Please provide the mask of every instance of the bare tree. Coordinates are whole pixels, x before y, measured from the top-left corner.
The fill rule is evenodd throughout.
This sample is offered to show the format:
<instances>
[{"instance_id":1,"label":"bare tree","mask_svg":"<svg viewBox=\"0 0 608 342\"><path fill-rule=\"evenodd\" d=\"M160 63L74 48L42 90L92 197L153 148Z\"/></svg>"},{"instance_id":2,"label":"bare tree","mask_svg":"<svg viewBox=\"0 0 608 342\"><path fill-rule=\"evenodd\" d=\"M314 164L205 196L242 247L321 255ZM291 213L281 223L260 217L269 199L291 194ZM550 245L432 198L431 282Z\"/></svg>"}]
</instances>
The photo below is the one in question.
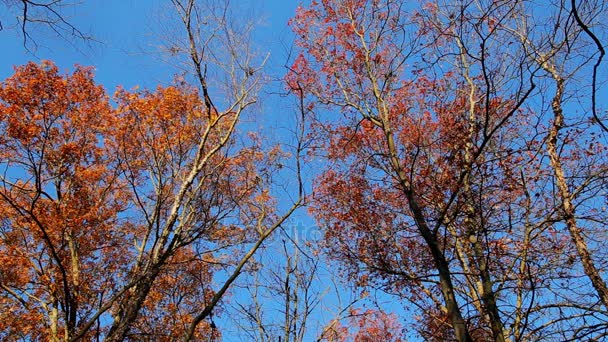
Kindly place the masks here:
<instances>
[{"instance_id":1,"label":"bare tree","mask_svg":"<svg viewBox=\"0 0 608 342\"><path fill-rule=\"evenodd\" d=\"M295 342L304 341L309 337L314 326L310 327L313 322L309 319L323 301L327 291L323 289L326 285L319 275L320 260L314 257L306 247L295 245L285 240L283 235L283 239L280 243L276 238L274 244L262 254L266 257L261 257L255 264L255 271L246 284L240 284L250 295L249 299L235 302L237 314L233 318L239 325L239 331L246 332L252 340L263 342L268 341L291 341Z\"/></svg>"},{"instance_id":2,"label":"bare tree","mask_svg":"<svg viewBox=\"0 0 608 342\"><path fill-rule=\"evenodd\" d=\"M562 219L569 233L585 272L605 309L608 308L608 288L585 240L586 231L580 223L586 219L578 214L576 208L584 201L590 190L602 185L607 170L605 162L598 158L598 152L594 147L595 139L592 125L586 120L567 114L568 97L577 96L576 92L570 89L569 84L575 84L577 76L583 73L585 66L591 63L594 54L584 38L585 34L590 35L600 52L598 60L593 66L591 81L590 105L594 120L601 128L605 129L596 112L596 94L597 68L604 54L601 44L582 21L594 22L601 16L604 4L597 2L587 2L584 8L568 7L568 1L562 1L554 5L552 12L556 14L548 18L549 22L541 22L521 17L519 26L512 30L524 44L529 56L545 71L547 79L551 81L550 88L553 93L550 103L550 107L553 117L547 130L545 144L557 190ZM584 139L591 143L587 146L581 146L577 142ZM588 153L576 153L582 149L588 149ZM564 131L568 132L570 139L564 138ZM579 170L571 169L576 164ZM574 1L569 4L575 6ZM541 32L536 35L532 32Z\"/></svg>"},{"instance_id":3,"label":"bare tree","mask_svg":"<svg viewBox=\"0 0 608 342\"><path fill-rule=\"evenodd\" d=\"M39 1L25 0L3 0L4 5L10 14L14 15L17 21L17 25L23 39L23 46L29 50L31 45L34 49L38 46L32 31L39 27L52 31L57 36L62 39L68 40L75 38L79 40L88 41L92 40L93 38L74 25L71 19L64 11L65 8L77 6L78 2L67 0L43 0ZM0 19L0 32L10 25L7 19Z\"/></svg>"}]
</instances>

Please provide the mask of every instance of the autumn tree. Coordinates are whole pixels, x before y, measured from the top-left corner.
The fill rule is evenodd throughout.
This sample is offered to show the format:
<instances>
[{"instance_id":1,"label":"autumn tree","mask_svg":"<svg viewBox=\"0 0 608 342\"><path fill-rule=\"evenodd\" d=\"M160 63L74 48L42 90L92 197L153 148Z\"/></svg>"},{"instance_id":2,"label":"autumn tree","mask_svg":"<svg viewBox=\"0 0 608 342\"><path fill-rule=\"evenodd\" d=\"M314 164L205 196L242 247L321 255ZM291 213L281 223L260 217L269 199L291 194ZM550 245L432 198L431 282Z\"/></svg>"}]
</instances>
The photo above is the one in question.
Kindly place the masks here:
<instances>
[{"instance_id":1,"label":"autumn tree","mask_svg":"<svg viewBox=\"0 0 608 342\"><path fill-rule=\"evenodd\" d=\"M419 326L422 335L433 340L516 340L541 338L545 328L565 337L576 329L585 331L585 323L575 317L603 317L593 309L571 315L566 323L543 319L543 311L555 306L556 284L579 280L570 270L572 252L578 253L560 232L564 204L557 203L551 185L554 173L543 157L547 121L535 99L542 99L548 89L538 80L546 66L535 61L528 44L512 31L514 26L531 36L538 27L522 29L521 22L538 16L530 2L499 2L439 1L417 5L400 1L314 1L300 9L291 23L302 52L295 60L287 80L294 93L309 102L320 153L329 163L315 186L315 204L311 210L325 230L328 252L343 263L351 279L361 286L380 287L420 308ZM597 187L604 172L600 167L589 173L590 178L570 178L593 194L588 201L597 201ZM572 12L563 4L550 13L554 27L562 31L560 13L568 17ZM580 13L588 23L600 9L591 7ZM553 45L539 33L539 42L571 49L571 42ZM593 141L593 158L599 158L596 148L604 149L596 137ZM571 147L572 154L583 155L583 146Z\"/></svg>"},{"instance_id":2,"label":"autumn tree","mask_svg":"<svg viewBox=\"0 0 608 342\"><path fill-rule=\"evenodd\" d=\"M596 101L597 68L603 57L602 45L587 25L602 28L598 24L605 11L603 4L598 2L577 3L573 1L563 1L552 4L546 17L520 19L519 25L510 28L515 36L521 41L531 61L535 62L543 72L540 80L548 100L537 116L546 127L543 133L546 162L538 166L547 170L546 177L555 186L553 206L557 213L554 234L561 235L568 245L562 252L568 255L568 267L577 270L575 275L570 268L559 272L569 276L559 279L563 287L561 295L569 300L556 302L553 307L567 308L565 313L555 312L559 319L545 323L544 329L559 321L578 322L559 326L556 330L562 339L580 339L592 336L605 336L606 294L605 266L599 260L606 259L601 247L606 238L600 227L605 225L605 211L601 204L606 202L601 190L605 187L606 164L604 115L599 114ZM575 294L570 291L575 283L588 291L584 297ZM586 323L580 323L580 317L585 317ZM545 303L538 306L549 306Z\"/></svg>"},{"instance_id":3,"label":"autumn tree","mask_svg":"<svg viewBox=\"0 0 608 342\"><path fill-rule=\"evenodd\" d=\"M366 266L363 272L389 280L385 286L397 288L421 287L428 299L444 307L457 338L461 340L472 340L472 334L461 311L447 247L450 238L469 240L468 235L478 236L471 228L454 228L451 223L462 217L464 196L471 196L466 188L475 163L494 134L517 110L527 94L513 95L514 101L504 101L500 95L488 94L487 106L480 108L475 107L477 86L467 72L466 62L462 61L462 82L452 71L434 78L405 69L410 55L420 52L419 46L424 43L404 14L405 4L398 1L380 2L335 2L313 3L310 8L300 10L292 24L305 54L300 55L294 65L290 83L293 88L303 87L322 102L342 107L347 121L325 124L323 130L327 135L328 159L338 162L319 179L318 206L313 210L322 222L327 222L332 226L327 235L334 245L345 247L337 251L344 258ZM441 298L434 296L432 271L438 272L438 288ZM318 78L311 68L317 68L323 72ZM343 172L336 172L341 164ZM363 285L369 275L363 276ZM487 294L489 305L492 295Z\"/></svg>"},{"instance_id":4,"label":"autumn tree","mask_svg":"<svg viewBox=\"0 0 608 342\"><path fill-rule=\"evenodd\" d=\"M397 342L405 341L402 326L398 323L396 315L392 314L388 314L382 311L373 309L362 310L352 309L347 317L340 321L333 321L324 330L318 341L329 342L340 342L344 341L367 342L378 341Z\"/></svg>"},{"instance_id":5,"label":"autumn tree","mask_svg":"<svg viewBox=\"0 0 608 342\"><path fill-rule=\"evenodd\" d=\"M1 149L4 171L2 179L1 205L3 214L1 247L3 264L1 277L3 316L3 330L6 338L25 338L58 340L62 336L69 338L81 321L96 309L98 297L120 280L121 267L128 256L122 248L124 239L129 239L131 234L118 216L126 209L128 197L116 175L117 161L106 153L107 149L101 146L100 135L112 121L113 113L104 90L93 82L91 69L79 68L70 76L62 77L53 63L45 62L40 65L30 64L16 69L15 75L2 83L0 92L2 117L1 124L3 134Z\"/></svg>"},{"instance_id":6,"label":"autumn tree","mask_svg":"<svg viewBox=\"0 0 608 342\"><path fill-rule=\"evenodd\" d=\"M185 29L186 45L198 88L178 78L172 85L152 90L117 90L111 104L103 88L95 84L91 69L78 67L73 74L63 76L51 62L21 66L0 87L0 125L3 135L0 145L3 169L0 207L3 214L0 257L4 263L0 275L3 337L11 339L75 340L101 338L111 341L130 339L217 339L221 335L210 319L224 295L260 246L302 203L302 187L296 188L292 203L285 204L283 213L278 212L271 191L272 176L285 154L278 148L266 148L255 135L238 135L237 128L243 111L257 101L256 92L260 86L261 72L250 55L237 54L237 33L229 31L225 21L214 21L217 31L202 41L199 28L207 23L193 1L175 4ZM220 87L211 81L207 71L224 72L230 86L220 99ZM226 58L208 51L219 39L226 39ZM228 276L217 280L218 287L211 287L219 270Z\"/></svg>"},{"instance_id":7,"label":"autumn tree","mask_svg":"<svg viewBox=\"0 0 608 342\"><path fill-rule=\"evenodd\" d=\"M586 42L582 42L582 28L574 21L565 20L559 15L555 15L553 24L555 29L539 36L536 42L525 34L532 30L533 22L525 21L516 33L539 65L554 82L554 94L551 101L551 110L554 116L546 138L546 147L561 203L560 208L564 216L564 220L584 269L598 296L604 307L608 308L608 288L591 257L588 246L584 239L578 222L580 219L576 213L574 202L579 199L577 193L585 192L604 176L606 168L603 156L603 146L595 137L593 121L598 125L602 124L601 119L596 116L592 118L576 118L577 121L589 122L567 125L564 111L567 83L573 81L577 69L583 67L589 60L572 56L572 51L580 51L588 47ZM577 165L585 172L579 176L582 180L570 185L567 179L574 175L567 175L567 164ZM591 7L576 15L590 21L594 21L597 14L596 7ZM576 126L575 131L570 134L571 138L560 142L561 130L567 126ZM567 6L563 1L556 10L564 11L563 17L573 16L575 12L566 12ZM572 145L571 153L561 152L568 144ZM566 21L562 30L558 31L558 22ZM587 146L577 145L581 140L588 144Z\"/></svg>"}]
</instances>

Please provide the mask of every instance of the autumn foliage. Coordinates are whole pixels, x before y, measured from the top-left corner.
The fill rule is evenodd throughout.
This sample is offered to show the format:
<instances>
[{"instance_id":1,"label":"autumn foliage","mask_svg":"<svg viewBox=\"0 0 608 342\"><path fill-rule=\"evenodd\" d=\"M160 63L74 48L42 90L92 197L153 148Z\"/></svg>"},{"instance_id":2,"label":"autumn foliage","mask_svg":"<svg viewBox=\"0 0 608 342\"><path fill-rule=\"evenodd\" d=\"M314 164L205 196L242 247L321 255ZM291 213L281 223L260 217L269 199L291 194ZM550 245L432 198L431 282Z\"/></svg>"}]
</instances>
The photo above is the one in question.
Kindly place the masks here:
<instances>
[{"instance_id":1,"label":"autumn foliage","mask_svg":"<svg viewBox=\"0 0 608 342\"><path fill-rule=\"evenodd\" d=\"M1 252L2 264L2 285L5 291L2 296L3 330L7 336L28 336L34 339L52 339L53 334L62 334L64 329L72 329L95 309L98 296L118 285L122 279L130 252L125 248L125 240L133 237L133 230L118 216L128 208L129 194L115 173L118 162L103 144L102 138L113 121L113 113L104 90L93 82L91 69L79 68L69 77L63 77L52 63L46 62L40 65L31 63L16 70L16 74L4 82L0 90L0 107L3 136L1 146L4 171L1 206L3 215Z\"/></svg>"},{"instance_id":2,"label":"autumn foliage","mask_svg":"<svg viewBox=\"0 0 608 342\"><path fill-rule=\"evenodd\" d=\"M363 288L380 289L421 309L413 326L426 340L495 341L538 339L547 336L586 336L605 331L605 273L594 267L604 253L596 248L593 257L575 221L584 220L600 246L605 242L605 234L594 235L607 218L597 210L603 200L597 189L605 186L598 174L605 174L605 147L596 137L602 127L572 113L567 129L564 120L564 74L586 66L584 57L577 60L569 54L583 53L585 42L571 45L581 28L570 24L564 32L535 36L532 32L559 28L534 20L533 3L442 1L417 4L400 1L327 1L302 5L290 23L300 50L285 79L289 87L306 105L312 122L311 135L318 142L313 153L329 163L315 181L311 212L325 232L324 243L329 256L340 262L348 279ZM603 303L585 302L565 285L584 282L578 274L587 274L587 294ZM555 121L547 120L535 98L552 97ZM578 317L596 317L597 331L580 322ZM554 294L578 303L564 311L561 300L553 301ZM569 11L557 4L548 22ZM573 212L575 201L594 223ZM562 317L553 323L545 317L549 311ZM557 184L562 194L556 198L549 184ZM599 317L583 308L596 307ZM558 137L561 129L569 131L561 141ZM574 195L575 191L589 192L589 197ZM582 139L591 144L589 148L578 145ZM568 164L566 172L559 162ZM555 144L563 147L558 153Z\"/></svg>"},{"instance_id":3,"label":"autumn foliage","mask_svg":"<svg viewBox=\"0 0 608 342\"><path fill-rule=\"evenodd\" d=\"M250 26L232 21L230 6L189 0L173 0L173 4L184 31L167 49L190 65L192 73L153 89L116 89L112 95L95 81L92 68L77 66L67 74L48 61L15 67L14 74L0 84L0 339L12 341L128 341L222 340L224 332L217 322L259 341L394 341L557 341L602 340L608 338L607 190L608 154L605 101L600 100L605 74L606 5L601 1L313 0L300 4L289 23L296 40L281 89L290 93L296 117L288 137L277 133L272 142L260 133L272 127L259 116L243 123L242 116L257 101L268 56L258 58L249 46ZM318 226L318 231L288 227L288 219L304 205ZM282 244L267 245L279 233ZM318 241L309 237L321 231Z\"/></svg>"},{"instance_id":4,"label":"autumn foliage","mask_svg":"<svg viewBox=\"0 0 608 342\"><path fill-rule=\"evenodd\" d=\"M347 318L342 321L332 321L324 329L320 340L326 342L343 342L347 341L364 342L384 341L391 342L400 342L405 341L402 327L398 322L396 316L377 310L351 310Z\"/></svg>"},{"instance_id":5,"label":"autumn foliage","mask_svg":"<svg viewBox=\"0 0 608 342\"><path fill-rule=\"evenodd\" d=\"M91 68L77 67L72 74L62 75L51 62L32 63L16 68L14 75L2 83L0 90L0 124L3 134L0 144L4 171L1 190L2 232L0 255L2 263L0 304L2 337L10 339L52 340L110 335L123 318L128 317L128 336L180 337L186 333L195 317L214 294L209 286L217 257L228 265L238 259L239 249L233 249L229 258L222 257L224 249L258 239L260 231L241 228L255 224L262 224L272 217L271 198L262 189L257 166L270 161L254 146L237 150L233 156L223 152L232 142L229 135L236 122L235 112L224 114L210 123L196 90L183 83L158 88L154 92L117 90L112 105L106 91L94 82ZM220 336L205 323L196 325L196 336Z\"/></svg>"}]
</instances>

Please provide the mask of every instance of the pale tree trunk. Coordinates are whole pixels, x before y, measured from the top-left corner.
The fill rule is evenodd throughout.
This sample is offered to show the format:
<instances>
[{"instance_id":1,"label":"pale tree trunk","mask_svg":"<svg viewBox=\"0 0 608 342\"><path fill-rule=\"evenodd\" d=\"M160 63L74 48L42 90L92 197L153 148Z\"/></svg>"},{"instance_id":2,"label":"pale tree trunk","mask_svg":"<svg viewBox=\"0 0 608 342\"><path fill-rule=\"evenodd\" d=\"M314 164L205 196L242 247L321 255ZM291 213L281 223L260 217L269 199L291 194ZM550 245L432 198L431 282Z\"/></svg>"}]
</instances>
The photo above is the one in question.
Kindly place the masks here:
<instances>
[{"instance_id":1,"label":"pale tree trunk","mask_svg":"<svg viewBox=\"0 0 608 342\"><path fill-rule=\"evenodd\" d=\"M556 92L552 102L552 109L554 116L554 120L549 132L547 139L547 150L550 158L550 162L553 169L556 182L566 225L572 240L575 246L583 267L585 273L590 280L600 300L605 308L608 308L608 288L595 265L576 219L574 206L572 202L572 195L568 186L559 154L558 147L558 142L559 132L564 124L564 118L562 105L562 101L564 90L564 79L558 75L553 65L545 62L542 67L548 71L556 82Z\"/></svg>"},{"instance_id":2,"label":"pale tree trunk","mask_svg":"<svg viewBox=\"0 0 608 342\"><path fill-rule=\"evenodd\" d=\"M52 307L50 310L50 330L51 334L50 338L52 342L57 342L61 339L59 339L58 330L58 314L59 316L58 309L56 303L52 303Z\"/></svg>"},{"instance_id":3,"label":"pale tree trunk","mask_svg":"<svg viewBox=\"0 0 608 342\"><path fill-rule=\"evenodd\" d=\"M465 203L464 212L465 216L464 227L468 235L471 248L467 249L473 253L473 259L476 263L479 278L481 282L481 300L483 304L484 312L491 329L494 341L499 342L505 342L504 329L496 301L496 294L493 289L494 285L481 241L481 235L483 228L476 221L476 216L474 203L474 196L471 184L471 178L473 163L475 162L474 147L475 126L477 121L476 108L477 102L475 93L477 88L469 73L470 66L466 56L466 50L460 39L456 40L460 50L460 60L463 71L463 75L469 87L468 102L469 106L468 111L468 127L464 158L465 167L462 185L462 192Z\"/></svg>"},{"instance_id":4,"label":"pale tree trunk","mask_svg":"<svg viewBox=\"0 0 608 342\"><path fill-rule=\"evenodd\" d=\"M563 213L566 226L576 249L585 273L589 279L604 307L608 310L608 288L601 276L593 261L587 245L582 234L582 230L577 223L575 208L572 202L573 196L568 186L560 156L559 139L559 134L564 124L564 117L562 105L566 81L555 66L562 64L553 60L561 49L567 48L566 55L571 54L571 49L576 39L576 32L566 32L567 36L563 41L553 41L553 37L547 37L551 47L548 51L544 52L531 41L524 30L513 29L513 33L517 35L529 54L533 56L534 60L542 69L548 73L555 82L556 89L551 104L554 118L547 135L547 150L558 191L559 200L561 200L560 207ZM580 26L581 22L573 2L573 11ZM561 37L561 33L554 32L554 36ZM560 27L556 23L555 30Z\"/></svg>"}]
</instances>

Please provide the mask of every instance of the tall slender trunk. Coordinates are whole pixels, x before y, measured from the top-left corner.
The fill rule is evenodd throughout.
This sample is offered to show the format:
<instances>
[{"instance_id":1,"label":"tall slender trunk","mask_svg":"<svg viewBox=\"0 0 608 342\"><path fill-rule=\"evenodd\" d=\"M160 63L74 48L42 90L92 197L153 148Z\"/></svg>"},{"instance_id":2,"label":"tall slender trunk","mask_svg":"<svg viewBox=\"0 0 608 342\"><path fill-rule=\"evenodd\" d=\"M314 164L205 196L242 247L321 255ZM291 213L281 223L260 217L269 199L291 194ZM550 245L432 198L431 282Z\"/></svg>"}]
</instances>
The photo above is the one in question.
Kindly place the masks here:
<instances>
[{"instance_id":1,"label":"tall slender trunk","mask_svg":"<svg viewBox=\"0 0 608 342\"><path fill-rule=\"evenodd\" d=\"M476 215L474 203L474 196L471 184L471 178L474 160L474 145L475 127L477 119L476 114L475 86L473 80L469 77L468 70L468 64L462 54L461 56L463 65L465 65L465 77L470 87L469 93L468 126L464 157L464 165L465 169L462 187L462 192L465 204L464 211L465 215L464 226L466 232L469 238L473 255L478 271L478 275L481 282L481 299L485 313L489 322L494 341L499 342L505 342L504 331L504 326L502 322L496 301L496 294L493 289L493 282L481 241L480 236L484 228L481 222L476 222Z\"/></svg>"},{"instance_id":2,"label":"tall slender trunk","mask_svg":"<svg viewBox=\"0 0 608 342\"><path fill-rule=\"evenodd\" d=\"M417 203L411 191L407 193L408 197L408 201L418 227L419 231L427 244L431 253L435 266L439 274L441 290L448 311L448 315L452 324L457 340L461 342L473 342L457 302L448 262L443 253L440 247L436 236L427 225L422 215L422 212Z\"/></svg>"},{"instance_id":3,"label":"tall slender trunk","mask_svg":"<svg viewBox=\"0 0 608 342\"><path fill-rule=\"evenodd\" d=\"M49 314L50 320L50 333L51 331L50 341L55 342L56 342L60 341L58 333L58 321L59 311L57 307L57 302L54 298L51 304L50 303L51 307Z\"/></svg>"},{"instance_id":4,"label":"tall slender trunk","mask_svg":"<svg viewBox=\"0 0 608 342\"><path fill-rule=\"evenodd\" d=\"M494 285L483 248L476 227L475 228L473 218L474 212L471 205L467 212L467 217L465 223L470 238L471 248L473 254L473 258L476 262L477 269L479 273L478 275L481 282L481 299L485 313L489 322L494 341L499 342L505 342L504 330L504 326L501 319L496 300L496 294L493 289Z\"/></svg>"},{"instance_id":5,"label":"tall slender trunk","mask_svg":"<svg viewBox=\"0 0 608 342\"><path fill-rule=\"evenodd\" d=\"M564 122L562 103L564 88L564 79L559 76L552 65L545 63L544 68L551 73L556 83L556 92L552 102L552 108L554 116L554 120L549 132L547 142L547 148L555 177L566 225L572 240L575 245L578 255L580 259L585 273L590 280L596 292L604 307L608 309L608 288L605 282L602 278L593 261L587 245L581 232L581 228L578 226L575 214L575 209L572 203L572 196L568 187L558 150L558 140L559 132L563 126Z\"/></svg>"}]
</instances>

